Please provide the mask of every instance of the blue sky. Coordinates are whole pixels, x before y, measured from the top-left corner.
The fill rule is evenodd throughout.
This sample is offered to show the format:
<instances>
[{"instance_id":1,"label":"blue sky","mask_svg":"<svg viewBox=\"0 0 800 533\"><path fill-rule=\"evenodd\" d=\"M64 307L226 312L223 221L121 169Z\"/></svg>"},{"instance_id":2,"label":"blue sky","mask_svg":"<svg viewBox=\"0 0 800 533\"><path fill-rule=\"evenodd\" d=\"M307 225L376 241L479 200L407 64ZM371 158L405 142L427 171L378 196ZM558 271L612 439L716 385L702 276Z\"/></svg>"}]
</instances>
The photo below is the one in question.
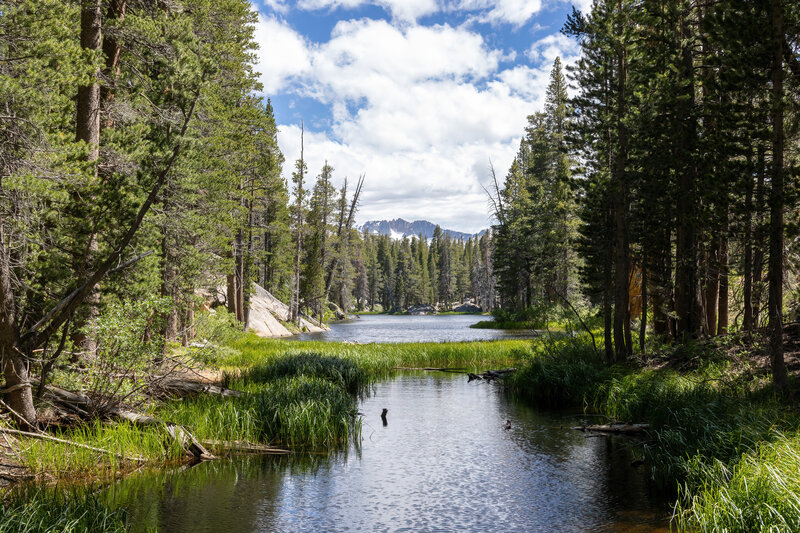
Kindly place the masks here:
<instances>
[{"instance_id":1,"label":"blue sky","mask_svg":"<svg viewBox=\"0 0 800 533\"><path fill-rule=\"evenodd\" d=\"M358 222L377 219L425 219L459 231L477 231L490 224L483 185L490 183L490 160L502 180L515 153L528 115L541 109L550 69L557 54L567 65L576 59L579 47L559 32L572 6L586 9L586 0L366 0L253 0L253 6L260 14L255 36L260 45L258 67L265 95L271 97L279 127L279 142L287 162L283 173L287 178L299 153L301 120L305 127L305 157L313 180L326 160L333 166L336 184L366 175Z\"/></svg>"}]
</instances>

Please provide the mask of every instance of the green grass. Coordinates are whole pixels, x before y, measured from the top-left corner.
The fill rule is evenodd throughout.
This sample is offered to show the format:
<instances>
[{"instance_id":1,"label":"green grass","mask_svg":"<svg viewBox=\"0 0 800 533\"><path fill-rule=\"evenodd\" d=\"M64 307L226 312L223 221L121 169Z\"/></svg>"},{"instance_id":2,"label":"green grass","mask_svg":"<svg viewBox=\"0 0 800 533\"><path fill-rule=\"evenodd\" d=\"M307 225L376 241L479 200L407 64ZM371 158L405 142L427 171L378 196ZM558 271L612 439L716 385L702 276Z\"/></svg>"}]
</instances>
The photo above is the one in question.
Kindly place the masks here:
<instances>
[{"instance_id":1,"label":"green grass","mask_svg":"<svg viewBox=\"0 0 800 533\"><path fill-rule=\"evenodd\" d=\"M355 397L347 392L341 384L321 377L301 374L295 376L276 379L267 383L255 383L245 379L232 384L247 393L245 397L237 398L200 397L165 403L159 410L160 416L190 428L198 439L260 442L286 446L296 449L324 449L345 445L349 440L360 436L360 421L357 416L357 405Z\"/></svg>"},{"instance_id":2,"label":"green grass","mask_svg":"<svg viewBox=\"0 0 800 533\"><path fill-rule=\"evenodd\" d=\"M86 532L111 533L126 531L125 510L112 510L104 506L89 492L83 491L79 494L69 494L62 491L44 490L30 490L13 494L0 505L0 533L82 533Z\"/></svg>"},{"instance_id":3,"label":"green grass","mask_svg":"<svg viewBox=\"0 0 800 533\"><path fill-rule=\"evenodd\" d=\"M81 444L103 449L129 458L140 457L153 464L163 464L178 461L182 455L182 450L178 444L164 439L164 432L154 428L142 429L125 422L114 425L96 421L91 423L52 433L53 436ZM88 480L97 477L107 477L137 467L138 462L125 460L113 455L45 440L30 440L24 442L24 452L21 456L22 463L29 468L34 475L47 474L56 478L69 479L84 478Z\"/></svg>"},{"instance_id":4,"label":"green grass","mask_svg":"<svg viewBox=\"0 0 800 533\"><path fill-rule=\"evenodd\" d=\"M263 339L253 334L244 334L229 346L234 350L226 351L226 355L218 360L218 364L222 369L233 370L250 368L293 355L313 353L350 360L372 376L378 378L392 372L399 367L455 367L486 368L515 363L527 358L531 352L531 341L516 340L438 343L373 344L357 345L316 341L301 342L272 339Z\"/></svg>"}]
</instances>

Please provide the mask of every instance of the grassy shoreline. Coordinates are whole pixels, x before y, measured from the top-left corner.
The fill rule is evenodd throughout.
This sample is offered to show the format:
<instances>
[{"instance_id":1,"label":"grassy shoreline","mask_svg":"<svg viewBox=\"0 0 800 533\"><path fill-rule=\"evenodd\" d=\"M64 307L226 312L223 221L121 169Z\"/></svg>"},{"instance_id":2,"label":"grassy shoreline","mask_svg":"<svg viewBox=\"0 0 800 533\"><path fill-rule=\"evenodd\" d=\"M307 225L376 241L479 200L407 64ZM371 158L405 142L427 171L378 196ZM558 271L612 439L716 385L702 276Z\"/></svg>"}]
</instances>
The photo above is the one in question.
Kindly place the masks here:
<instances>
[{"instance_id":1,"label":"grassy shoreline","mask_svg":"<svg viewBox=\"0 0 800 533\"><path fill-rule=\"evenodd\" d=\"M731 361L723 356L724 346L709 344L678 348L687 352L678 368L691 364L693 368L677 370L676 366L632 364L609 366L601 364L587 340L564 339L553 343L542 355L530 359L510 380L509 391L541 407L570 406L605 415L614 420L650 423L651 428L643 449L653 478L662 486L674 488L678 493L672 525L681 530L719 531L799 531L800 527L800 416L791 403L773 395L769 375L746 359ZM740 340L732 337L727 341L735 344Z\"/></svg>"},{"instance_id":2,"label":"grassy shoreline","mask_svg":"<svg viewBox=\"0 0 800 533\"><path fill-rule=\"evenodd\" d=\"M356 413L357 399L374 382L391 376L398 368L447 367L483 369L517 365L518 371L507 381L507 391L543 408L570 406L616 419L650 423L651 430L643 449L647 466L658 483L678 490L673 525L679 529L711 531L800 530L800 415L787 408L792 406L772 395L768 376L744 357L732 362L719 343L682 347L683 355L669 354L670 365L660 365L657 360L610 366L601 363L590 342L584 336L476 342L361 345L260 339L253 334L237 334L227 339L214 365L227 376L227 386L247 393L243 398L202 397L164 402L155 407L152 414L189 427L199 439L238 440L276 444L299 450L332 450L360 437L360 420ZM34 473L56 479L95 479L127 473L133 466L112 457L36 441L25 450L26 462ZM64 432L67 438L130 456L142 456L154 467L180 462L180 447L164 447L163 435L120 424L112 426L99 423ZM8 504L0 519L0 532L5 523L41 512L19 511L39 501L36 496L29 503L18 499ZM123 515L108 514L108 530L116 530ZM44 514L63 526L72 514ZM77 501L72 509L91 508L94 503Z\"/></svg>"}]
</instances>

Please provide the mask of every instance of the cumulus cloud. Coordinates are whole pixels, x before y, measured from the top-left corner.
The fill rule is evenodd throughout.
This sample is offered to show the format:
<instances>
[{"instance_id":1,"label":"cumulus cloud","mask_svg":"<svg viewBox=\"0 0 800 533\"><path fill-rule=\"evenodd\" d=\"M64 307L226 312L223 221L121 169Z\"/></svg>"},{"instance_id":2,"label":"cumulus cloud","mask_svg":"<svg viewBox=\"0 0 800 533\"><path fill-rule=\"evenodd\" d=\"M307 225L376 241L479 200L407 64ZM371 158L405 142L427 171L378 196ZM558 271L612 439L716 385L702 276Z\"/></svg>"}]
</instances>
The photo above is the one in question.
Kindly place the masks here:
<instances>
[{"instance_id":1,"label":"cumulus cloud","mask_svg":"<svg viewBox=\"0 0 800 533\"><path fill-rule=\"evenodd\" d=\"M276 18L259 15L255 30L254 37L259 46L256 70L260 75L260 79L267 94L274 94L283 89L292 77L307 73L310 68L310 51L303 37Z\"/></svg>"},{"instance_id":2,"label":"cumulus cloud","mask_svg":"<svg viewBox=\"0 0 800 533\"><path fill-rule=\"evenodd\" d=\"M298 8L306 10L333 9L339 8L352 9L367 4L379 5L391 13L393 17L404 21L408 21L412 22L423 16L437 12L438 8L436 0L300 0L298 3Z\"/></svg>"},{"instance_id":3,"label":"cumulus cloud","mask_svg":"<svg viewBox=\"0 0 800 533\"><path fill-rule=\"evenodd\" d=\"M502 176L515 154L528 114L540 109L551 66L550 55L559 52L572 53L573 49L557 35L538 41L528 52L532 64L504 68L505 54L488 46L481 35L464 27L407 25L399 27L383 20L363 19L337 22L327 43L310 44L281 21L262 17L258 24L285 40L283 46L297 61L281 60L261 71L265 87L278 87L285 93L313 98L329 107L334 121L327 132L305 131L305 152L311 180L318 174L325 160L333 164L338 184L347 175L352 181L365 172L367 177L359 220L403 217L408 219L423 218L464 231L476 231L488 226L486 198L480 183L488 183L490 159ZM285 174L288 179L295 159L299 156L300 131L298 125L280 125L279 142L287 161Z\"/></svg>"},{"instance_id":4,"label":"cumulus cloud","mask_svg":"<svg viewBox=\"0 0 800 533\"><path fill-rule=\"evenodd\" d=\"M461 0L456 4L452 5L449 9L454 10L473 12L477 12L475 19L480 22L499 23L508 23L516 26L520 26L524 24L535 14L541 10L541 0Z\"/></svg>"},{"instance_id":5,"label":"cumulus cloud","mask_svg":"<svg viewBox=\"0 0 800 533\"><path fill-rule=\"evenodd\" d=\"M267 8L273 12L281 14L286 14L289 10L289 6L286 2L286 0L263 0L263 5Z\"/></svg>"},{"instance_id":6,"label":"cumulus cloud","mask_svg":"<svg viewBox=\"0 0 800 533\"><path fill-rule=\"evenodd\" d=\"M544 61L550 63L552 63L556 57L561 57L562 61L568 61L577 57L580 51L579 44L575 41L564 35L559 33L550 35L535 42L528 51L528 57L534 62Z\"/></svg>"}]
</instances>

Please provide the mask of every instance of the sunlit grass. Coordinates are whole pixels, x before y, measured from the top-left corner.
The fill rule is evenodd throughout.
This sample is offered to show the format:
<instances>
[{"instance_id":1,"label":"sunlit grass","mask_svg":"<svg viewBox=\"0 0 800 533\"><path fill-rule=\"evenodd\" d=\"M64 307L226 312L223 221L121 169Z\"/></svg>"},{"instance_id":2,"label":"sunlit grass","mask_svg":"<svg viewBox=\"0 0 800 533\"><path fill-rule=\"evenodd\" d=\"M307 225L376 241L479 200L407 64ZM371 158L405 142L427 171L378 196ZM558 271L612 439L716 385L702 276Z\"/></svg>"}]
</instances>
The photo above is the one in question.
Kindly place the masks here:
<instances>
[{"instance_id":1,"label":"sunlit grass","mask_svg":"<svg viewBox=\"0 0 800 533\"><path fill-rule=\"evenodd\" d=\"M108 454L84 448L46 440L25 440L19 446L25 450L21 455L22 462L35 474L47 474L58 479L73 479L85 477L106 477L121 471L129 470L141 463L134 458L140 458L149 463L164 463L177 460L182 456L182 449L178 443L165 438L165 432L155 428L138 428L127 422L112 424L97 421L52 433L55 437L105 450L112 453Z\"/></svg>"}]
</instances>

